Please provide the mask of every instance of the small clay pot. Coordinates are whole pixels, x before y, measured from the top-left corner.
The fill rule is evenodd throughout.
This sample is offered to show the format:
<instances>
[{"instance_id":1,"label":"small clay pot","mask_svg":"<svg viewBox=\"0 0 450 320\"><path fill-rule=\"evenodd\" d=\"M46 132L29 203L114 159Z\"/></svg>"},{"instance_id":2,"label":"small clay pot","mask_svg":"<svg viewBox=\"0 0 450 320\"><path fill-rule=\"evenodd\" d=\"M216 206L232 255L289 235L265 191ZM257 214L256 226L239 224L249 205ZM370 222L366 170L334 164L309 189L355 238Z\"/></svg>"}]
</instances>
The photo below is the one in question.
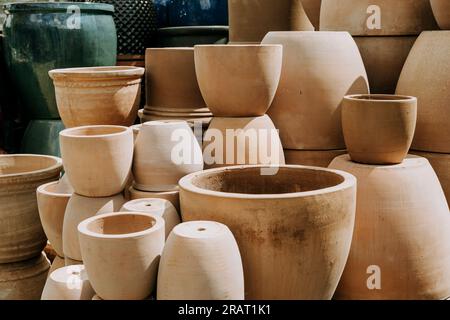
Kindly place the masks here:
<instances>
[{"instance_id":1,"label":"small clay pot","mask_svg":"<svg viewBox=\"0 0 450 320\"><path fill-rule=\"evenodd\" d=\"M344 98L342 109L342 123L345 141L351 158L353 161L366 164L397 164L402 162L408 153L411 146L415 131L417 115L417 98L408 96L390 95L351 95Z\"/></svg>"},{"instance_id":2,"label":"small clay pot","mask_svg":"<svg viewBox=\"0 0 450 320\"><path fill-rule=\"evenodd\" d=\"M441 29L446 30L450 30L450 2L447 0L431 0L431 4L432 10L439 26Z\"/></svg>"},{"instance_id":3,"label":"small clay pot","mask_svg":"<svg viewBox=\"0 0 450 320\"><path fill-rule=\"evenodd\" d=\"M336 157L347 153L347 150L343 149L339 150L317 150L313 151L305 150L289 150L285 149L284 151L286 162L286 164L293 165L299 165L320 167L327 168L332 161Z\"/></svg>"},{"instance_id":4,"label":"small clay pot","mask_svg":"<svg viewBox=\"0 0 450 320\"><path fill-rule=\"evenodd\" d=\"M163 192L150 192L142 191L135 189L133 186L129 188L129 192L130 196L129 200L146 199L154 198L159 199L164 199L169 201L173 204L177 211L178 212L180 212L179 193L178 187L176 190Z\"/></svg>"}]
</instances>

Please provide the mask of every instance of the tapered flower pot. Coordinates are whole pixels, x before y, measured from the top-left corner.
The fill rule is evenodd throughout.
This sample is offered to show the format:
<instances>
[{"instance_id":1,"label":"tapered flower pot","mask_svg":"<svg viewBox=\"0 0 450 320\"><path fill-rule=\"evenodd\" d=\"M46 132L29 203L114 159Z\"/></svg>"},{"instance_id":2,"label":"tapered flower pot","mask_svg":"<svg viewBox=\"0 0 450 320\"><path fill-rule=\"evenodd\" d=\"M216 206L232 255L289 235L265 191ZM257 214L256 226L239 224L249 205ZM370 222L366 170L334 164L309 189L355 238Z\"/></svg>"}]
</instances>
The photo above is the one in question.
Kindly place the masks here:
<instances>
[{"instance_id":1,"label":"tapered flower pot","mask_svg":"<svg viewBox=\"0 0 450 320\"><path fill-rule=\"evenodd\" d=\"M450 218L449 209L437 177L427 160L419 157L409 156L402 164L391 166L363 165L352 162L348 156L344 155L335 159L329 167L353 173L358 180L357 207L355 229L349 258L343 275L334 298L363 300L370 299L382 300L391 299L399 300L414 299L444 299L450 295L450 280L447 275L450 265Z\"/></svg>"},{"instance_id":2,"label":"tapered flower pot","mask_svg":"<svg viewBox=\"0 0 450 320\"><path fill-rule=\"evenodd\" d=\"M178 212L180 212L179 194L179 190L177 189L172 191L160 192L150 192L142 191L135 189L133 186L129 188L130 198L129 200L146 199L162 199L167 200L173 204L177 211Z\"/></svg>"},{"instance_id":3,"label":"tapered flower pot","mask_svg":"<svg viewBox=\"0 0 450 320\"><path fill-rule=\"evenodd\" d=\"M304 150L291 150L285 149L284 152L287 165L298 165L311 166L322 167L327 168L332 161L336 157L347 153L347 151L343 149L339 150L318 150L314 151Z\"/></svg>"},{"instance_id":4,"label":"tapered flower pot","mask_svg":"<svg viewBox=\"0 0 450 320\"><path fill-rule=\"evenodd\" d=\"M433 13L438 24L441 29L446 30L450 30L450 2L447 0L431 0L431 5Z\"/></svg>"},{"instance_id":5,"label":"tapered flower pot","mask_svg":"<svg viewBox=\"0 0 450 320\"><path fill-rule=\"evenodd\" d=\"M362 59L355 42L347 32L270 32L262 42L266 44L283 44L283 65L281 78L278 90L272 105L268 113L279 130L284 148L296 150L328 150L345 149L341 123L341 104L344 96L348 94L365 94L369 92L368 80Z\"/></svg>"},{"instance_id":6,"label":"tapered flower pot","mask_svg":"<svg viewBox=\"0 0 450 320\"><path fill-rule=\"evenodd\" d=\"M131 128L116 126L87 126L68 129L61 132L60 137L61 152L64 163L65 171L76 193L88 197L107 197L123 192L131 170L134 144L133 139L133 133Z\"/></svg>"},{"instance_id":7,"label":"tapered flower pot","mask_svg":"<svg viewBox=\"0 0 450 320\"><path fill-rule=\"evenodd\" d=\"M399 164L404 160L411 146L415 131L417 116L417 98L408 96L390 95L351 95L344 98L342 109L342 123L345 141L351 158L355 162L367 164Z\"/></svg>"},{"instance_id":8,"label":"tapered flower pot","mask_svg":"<svg viewBox=\"0 0 450 320\"><path fill-rule=\"evenodd\" d=\"M90 218L82 222L78 227L83 259L90 281L96 293L104 300L142 300L148 297L155 288L159 262L165 242L164 231L164 220L160 216L140 213L115 213L106 214Z\"/></svg>"},{"instance_id":9,"label":"tapered flower pot","mask_svg":"<svg viewBox=\"0 0 450 320\"><path fill-rule=\"evenodd\" d=\"M213 169L189 175L180 180L180 192L183 221L195 221L199 220L216 221L227 225L233 233L238 243L243 262L246 294L246 299L331 299L336 288L348 257L353 230L356 204L356 179L348 173L312 167L294 166L282 166L275 172L263 174L269 168L262 166L240 166L229 168Z\"/></svg>"},{"instance_id":10,"label":"tapered flower pot","mask_svg":"<svg viewBox=\"0 0 450 320\"><path fill-rule=\"evenodd\" d=\"M241 257L235 238L227 226L216 222L204 221L195 221L181 224L175 227L168 239L161 258L158 275L157 300L244 300L244 278Z\"/></svg>"},{"instance_id":11,"label":"tapered flower pot","mask_svg":"<svg viewBox=\"0 0 450 320\"><path fill-rule=\"evenodd\" d=\"M39 218L38 208L36 196L36 189L41 185L58 179L62 168L62 162L60 158L47 156L31 155L0 155L0 263L9 263L27 260L36 257L46 246L47 240Z\"/></svg>"},{"instance_id":12,"label":"tapered flower pot","mask_svg":"<svg viewBox=\"0 0 450 320\"><path fill-rule=\"evenodd\" d=\"M279 83L282 63L283 50L282 46L276 45L200 45L195 47L195 68L200 89L208 107L216 117L241 117L262 116L267 112L273 100Z\"/></svg>"}]
</instances>

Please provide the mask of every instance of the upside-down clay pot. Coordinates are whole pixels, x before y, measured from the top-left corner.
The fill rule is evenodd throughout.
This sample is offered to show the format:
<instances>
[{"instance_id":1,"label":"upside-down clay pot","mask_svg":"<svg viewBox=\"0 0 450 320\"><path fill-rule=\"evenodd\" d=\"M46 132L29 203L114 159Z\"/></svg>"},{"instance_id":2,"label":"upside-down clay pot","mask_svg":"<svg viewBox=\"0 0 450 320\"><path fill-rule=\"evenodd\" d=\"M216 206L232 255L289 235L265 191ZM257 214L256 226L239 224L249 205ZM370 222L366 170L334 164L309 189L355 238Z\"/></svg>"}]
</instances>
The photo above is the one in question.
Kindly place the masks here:
<instances>
[{"instance_id":1,"label":"upside-down clay pot","mask_svg":"<svg viewBox=\"0 0 450 320\"><path fill-rule=\"evenodd\" d=\"M147 199L162 199L167 200L172 203L175 208L176 208L177 212L180 212L179 193L178 187L177 189L172 191L158 192L150 192L142 191L135 189L132 185L129 189L130 199L128 200Z\"/></svg>"},{"instance_id":2,"label":"upside-down clay pot","mask_svg":"<svg viewBox=\"0 0 450 320\"><path fill-rule=\"evenodd\" d=\"M195 49L195 67L200 90L207 105L215 117L248 117L264 115L270 107L276 92L280 78L283 53L283 48L279 45L197 45Z\"/></svg>"},{"instance_id":3,"label":"upside-down clay pot","mask_svg":"<svg viewBox=\"0 0 450 320\"><path fill-rule=\"evenodd\" d=\"M417 113L417 98L408 96L390 95L351 95L344 98L342 109L342 123L344 136L348 151L352 160L359 163L372 164L398 164L402 162L408 153L413 139L416 125Z\"/></svg>"},{"instance_id":4,"label":"upside-down clay pot","mask_svg":"<svg viewBox=\"0 0 450 320\"><path fill-rule=\"evenodd\" d=\"M213 169L189 175L180 180L180 193L183 221L215 221L227 225L233 233L238 244L243 262L246 294L244 298L252 300L290 299L331 299L341 276L349 253L354 223L356 203L356 179L348 173L313 167L295 166L282 166L269 173L270 168L263 166L240 166L228 168Z\"/></svg>"},{"instance_id":5,"label":"upside-down clay pot","mask_svg":"<svg viewBox=\"0 0 450 320\"><path fill-rule=\"evenodd\" d=\"M209 127L204 136L204 145L203 152L205 164L205 168L212 168L228 166L249 164L253 165L260 164L269 164L276 165L285 164L283 149L278 132L270 118L266 115L258 117L232 118L221 118L217 117L213 118Z\"/></svg>"},{"instance_id":6,"label":"upside-down clay pot","mask_svg":"<svg viewBox=\"0 0 450 320\"><path fill-rule=\"evenodd\" d=\"M366 299L390 300L444 299L450 295L450 280L447 275L450 265L450 217L448 205L437 177L429 163L425 158L410 156L401 164L390 166L365 165L352 162L347 154L335 159L330 167L352 173L358 179L357 206L355 229L349 258L335 296L336 299L368 300Z\"/></svg>"},{"instance_id":7,"label":"upside-down clay pot","mask_svg":"<svg viewBox=\"0 0 450 320\"><path fill-rule=\"evenodd\" d=\"M233 235L227 226L216 222L208 221L195 221L184 223L176 226L167 241L161 258L158 275L157 300L244 300L244 278L241 258L238 246Z\"/></svg>"},{"instance_id":8,"label":"upside-down clay pot","mask_svg":"<svg viewBox=\"0 0 450 320\"><path fill-rule=\"evenodd\" d=\"M92 286L97 294L104 300L142 300L148 297L155 288L159 262L165 242L164 231L164 219L157 215L138 213L111 213L89 218L81 223L78 227L83 260Z\"/></svg>"},{"instance_id":9,"label":"upside-down clay pot","mask_svg":"<svg viewBox=\"0 0 450 320\"><path fill-rule=\"evenodd\" d=\"M320 167L327 168L334 158L340 155L346 154L348 152L344 149L338 150L318 150L314 151L306 150L291 150L285 149L284 152L285 156L286 164L291 165L299 165Z\"/></svg>"},{"instance_id":10,"label":"upside-down clay pot","mask_svg":"<svg viewBox=\"0 0 450 320\"><path fill-rule=\"evenodd\" d=\"M431 0L431 5L433 13L438 24L441 29L446 30L450 30L450 2L447 0Z\"/></svg>"},{"instance_id":11,"label":"upside-down clay pot","mask_svg":"<svg viewBox=\"0 0 450 320\"><path fill-rule=\"evenodd\" d=\"M60 158L48 156L34 155L0 155L0 264L22 261L38 256L46 245L47 240L39 218L38 208L36 196L36 189L41 185L53 181L58 180L62 167L62 162Z\"/></svg>"},{"instance_id":12,"label":"upside-down clay pot","mask_svg":"<svg viewBox=\"0 0 450 320\"><path fill-rule=\"evenodd\" d=\"M350 94L365 94L369 92L368 80L362 59L354 40L347 32L271 32L264 38L263 43L268 44L283 44L283 65L280 83L276 96L268 113L275 125L280 131L280 135L284 148L296 150L328 150L345 149L341 123L341 104L344 96Z\"/></svg>"},{"instance_id":13,"label":"upside-down clay pot","mask_svg":"<svg viewBox=\"0 0 450 320\"><path fill-rule=\"evenodd\" d=\"M133 151L134 145L132 128L117 126L86 126L63 130L60 134L60 138L61 152L64 164L65 171L76 193L83 196L90 197L108 197L119 193L123 191L126 185L131 169L133 157Z\"/></svg>"},{"instance_id":14,"label":"upside-down clay pot","mask_svg":"<svg viewBox=\"0 0 450 320\"><path fill-rule=\"evenodd\" d=\"M414 45L402 71L397 87L396 93L400 95L409 95L416 96L418 100L418 115L416 132L412 147L415 150L431 152L450 153L450 127L447 120L450 115L450 90L448 90L448 85L450 78L450 31L437 31L433 32L423 32Z\"/></svg>"}]
</instances>

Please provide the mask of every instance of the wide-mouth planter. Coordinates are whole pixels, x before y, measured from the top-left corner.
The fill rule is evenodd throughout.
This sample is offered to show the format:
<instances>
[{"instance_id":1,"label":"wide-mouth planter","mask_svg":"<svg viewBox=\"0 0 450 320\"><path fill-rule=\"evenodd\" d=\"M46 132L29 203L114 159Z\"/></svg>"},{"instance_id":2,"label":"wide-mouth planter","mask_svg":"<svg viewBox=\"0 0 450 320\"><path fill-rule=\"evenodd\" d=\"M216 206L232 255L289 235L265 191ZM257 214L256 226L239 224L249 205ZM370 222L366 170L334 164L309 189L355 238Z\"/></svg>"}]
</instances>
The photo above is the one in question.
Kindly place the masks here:
<instances>
[{"instance_id":1,"label":"wide-mouth planter","mask_svg":"<svg viewBox=\"0 0 450 320\"><path fill-rule=\"evenodd\" d=\"M431 5L434 16L440 28L444 30L450 30L450 1L446 0L431 0Z\"/></svg>"},{"instance_id":2,"label":"wide-mouth planter","mask_svg":"<svg viewBox=\"0 0 450 320\"><path fill-rule=\"evenodd\" d=\"M191 47L202 44L227 44L228 42L229 26L191 26L189 27L167 27L158 29L157 34L157 47Z\"/></svg>"},{"instance_id":3,"label":"wide-mouth planter","mask_svg":"<svg viewBox=\"0 0 450 320\"><path fill-rule=\"evenodd\" d=\"M183 221L217 221L228 226L236 238L243 260L246 294L246 299L331 299L344 268L350 248L354 224L356 203L356 177L344 172L313 167L293 166L268 167L262 166L238 166L226 168L208 170L186 176L180 180L180 196Z\"/></svg>"}]
</instances>

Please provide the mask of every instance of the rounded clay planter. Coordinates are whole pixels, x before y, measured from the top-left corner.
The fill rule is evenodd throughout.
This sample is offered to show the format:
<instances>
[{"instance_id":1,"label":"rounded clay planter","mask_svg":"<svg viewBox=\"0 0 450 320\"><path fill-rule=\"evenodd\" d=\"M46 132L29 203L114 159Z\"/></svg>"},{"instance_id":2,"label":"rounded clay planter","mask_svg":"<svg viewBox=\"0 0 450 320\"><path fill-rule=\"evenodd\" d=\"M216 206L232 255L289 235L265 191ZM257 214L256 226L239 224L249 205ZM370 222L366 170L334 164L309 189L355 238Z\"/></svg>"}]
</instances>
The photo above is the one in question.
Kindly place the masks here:
<instances>
[{"instance_id":1,"label":"rounded clay planter","mask_svg":"<svg viewBox=\"0 0 450 320\"><path fill-rule=\"evenodd\" d=\"M248 164L255 165L259 164L270 165L280 165L285 164L283 149L278 132L270 118L266 115L259 117L237 118L213 118L209 127L204 136L204 144L203 153L206 168L212 168Z\"/></svg>"},{"instance_id":2,"label":"rounded clay planter","mask_svg":"<svg viewBox=\"0 0 450 320\"><path fill-rule=\"evenodd\" d=\"M201 148L191 129L186 122L182 121L166 122L154 122L143 123L136 143L133 167L133 174L135 179L134 188L143 191L149 191L156 192L176 190L179 179L187 174L203 170L203 160Z\"/></svg>"},{"instance_id":3,"label":"rounded clay planter","mask_svg":"<svg viewBox=\"0 0 450 320\"><path fill-rule=\"evenodd\" d=\"M341 123L341 103L344 96L350 94L365 94L369 92L367 76L361 56L355 43L351 36L346 32L271 32L264 38L263 43L274 44L282 44L284 53L282 75L276 96L268 113L280 131L280 135L284 148L296 150L330 150L345 149Z\"/></svg>"},{"instance_id":4,"label":"rounded clay planter","mask_svg":"<svg viewBox=\"0 0 450 320\"><path fill-rule=\"evenodd\" d=\"M83 265L72 265L74 266L63 267L54 271L49 275L42 294L41 300L91 300L95 293L90 283Z\"/></svg>"},{"instance_id":5,"label":"rounded clay planter","mask_svg":"<svg viewBox=\"0 0 450 320\"><path fill-rule=\"evenodd\" d=\"M58 181L40 186L36 192L40 219L45 233L53 248L60 257L64 257L62 240L63 224L67 204L74 190L67 188Z\"/></svg>"},{"instance_id":6,"label":"rounded clay planter","mask_svg":"<svg viewBox=\"0 0 450 320\"><path fill-rule=\"evenodd\" d=\"M399 80L396 93L400 95L409 95L416 96L418 100L418 113L417 126L412 148L416 150L431 152L450 153L450 127L447 120L450 116L450 90L448 90L448 85L450 78L450 31L437 31L435 32L425 32L420 35L413 48L405 64Z\"/></svg>"},{"instance_id":7,"label":"rounded clay planter","mask_svg":"<svg viewBox=\"0 0 450 320\"><path fill-rule=\"evenodd\" d=\"M162 199L154 198L149 198L145 199L139 199L130 201L124 204L120 211L123 212L133 212L146 213L159 216L163 218L165 222L165 235L166 240L172 230L175 226L181 223L180 217L175 207L170 201Z\"/></svg>"},{"instance_id":8,"label":"rounded clay planter","mask_svg":"<svg viewBox=\"0 0 450 320\"><path fill-rule=\"evenodd\" d=\"M47 279L51 274L52 272L57 270L63 267L65 267L65 259L61 257L57 256L56 256L51 264L50 270L49 271L47 275Z\"/></svg>"},{"instance_id":9,"label":"rounded clay planter","mask_svg":"<svg viewBox=\"0 0 450 320\"><path fill-rule=\"evenodd\" d=\"M450 220L449 209L443 192L436 175L426 159L409 155L402 164L391 166L363 165L352 162L347 154L335 159L329 167L353 173L358 180L357 207L355 229L349 258L343 275L335 295L336 299L366 300L370 299L383 300L431 299L429 300L444 299L450 295L450 280L447 275L450 265Z\"/></svg>"},{"instance_id":10,"label":"rounded clay planter","mask_svg":"<svg viewBox=\"0 0 450 320\"><path fill-rule=\"evenodd\" d=\"M249 0L245 1L239 0L229 0L230 43L259 43L269 31L314 31L314 27L309 20L300 0Z\"/></svg>"},{"instance_id":11,"label":"rounded clay planter","mask_svg":"<svg viewBox=\"0 0 450 320\"><path fill-rule=\"evenodd\" d=\"M322 0L320 23L320 31L347 31L354 36L391 36L418 35L425 30L435 30L437 25L432 12L429 0L353 0Z\"/></svg>"},{"instance_id":12,"label":"rounded clay planter","mask_svg":"<svg viewBox=\"0 0 450 320\"><path fill-rule=\"evenodd\" d=\"M157 300L244 300L244 283L243 268L240 253L235 238L227 226L216 222L208 221L195 221L181 224L175 227L167 240L160 263L158 276L157 295Z\"/></svg>"},{"instance_id":13,"label":"rounded clay planter","mask_svg":"<svg viewBox=\"0 0 450 320\"><path fill-rule=\"evenodd\" d=\"M228 42L229 26L189 26L187 27L170 27L157 29L157 47L192 47L201 44L227 44Z\"/></svg>"},{"instance_id":14,"label":"rounded clay planter","mask_svg":"<svg viewBox=\"0 0 450 320\"><path fill-rule=\"evenodd\" d=\"M130 187L129 190L130 196L130 200L147 199L162 199L167 200L172 203L175 208L179 213L180 211L179 194L179 190L168 191L164 192L150 192L140 191L134 188L135 187Z\"/></svg>"},{"instance_id":15,"label":"rounded clay planter","mask_svg":"<svg viewBox=\"0 0 450 320\"><path fill-rule=\"evenodd\" d=\"M48 156L32 155L0 155L0 264L22 261L38 256L46 245L47 240L39 218L38 208L36 196L36 189L41 185L58 179L62 168L62 162L60 158Z\"/></svg>"},{"instance_id":16,"label":"rounded clay planter","mask_svg":"<svg viewBox=\"0 0 450 320\"><path fill-rule=\"evenodd\" d=\"M293 299L331 299L339 281L349 253L354 223L356 203L356 180L352 175L342 172L312 167L294 166L282 166L275 172L263 172L271 169L263 166L244 166L209 170L189 175L180 180L180 195L183 221L211 220L222 223L228 226L236 238L243 261L246 295L246 299L252 300Z\"/></svg>"},{"instance_id":17,"label":"rounded clay planter","mask_svg":"<svg viewBox=\"0 0 450 320\"><path fill-rule=\"evenodd\" d=\"M440 28L444 30L450 30L450 2L447 0L431 0L431 6L436 20Z\"/></svg>"},{"instance_id":18,"label":"rounded clay planter","mask_svg":"<svg viewBox=\"0 0 450 320\"><path fill-rule=\"evenodd\" d=\"M118 212L125 202L123 195L119 194L112 197L98 198L90 198L81 196L77 194L73 194L67 205L63 226L63 246L64 256L73 260L79 261L83 261L82 258L79 243L77 227L79 223L86 219L94 216L112 212Z\"/></svg>"},{"instance_id":19,"label":"rounded clay planter","mask_svg":"<svg viewBox=\"0 0 450 320\"><path fill-rule=\"evenodd\" d=\"M270 107L276 92L280 78L283 52L282 46L278 45L202 45L195 47L195 68L200 89L208 107L216 117L248 117L264 115Z\"/></svg>"},{"instance_id":20,"label":"rounded clay planter","mask_svg":"<svg viewBox=\"0 0 450 320\"><path fill-rule=\"evenodd\" d=\"M134 144L133 139L133 132L131 128L116 126L87 126L63 130L60 134L60 138L61 152L64 164L65 171L76 193L88 197L108 197L119 193L123 191L126 185L132 166Z\"/></svg>"},{"instance_id":21,"label":"rounded clay planter","mask_svg":"<svg viewBox=\"0 0 450 320\"><path fill-rule=\"evenodd\" d=\"M23 137L21 144L21 153L28 154L38 154L55 156L60 157L59 133L65 128L61 120L31 120L28 125Z\"/></svg>"},{"instance_id":22,"label":"rounded clay planter","mask_svg":"<svg viewBox=\"0 0 450 320\"><path fill-rule=\"evenodd\" d=\"M285 149L284 152L287 165L299 165L320 167L327 168L332 161L336 157L347 153L346 149L336 150L323 150L325 151L318 150L314 151L302 150L289 150Z\"/></svg>"},{"instance_id":23,"label":"rounded clay planter","mask_svg":"<svg viewBox=\"0 0 450 320\"><path fill-rule=\"evenodd\" d=\"M413 139L416 125L417 113L417 98L408 96L390 95L353 95L345 97L342 107L342 123L344 136L348 151L352 160L359 163L370 164L398 164L402 162L408 153Z\"/></svg>"},{"instance_id":24,"label":"rounded clay planter","mask_svg":"<svg viewBox=\"0 0 450 320\"><path fill-rule=\"evenodd\" d=\"M111 213L89 218L81 223L78 227L83 259L91 283L96 293L104 300L142 300L148 297L155 288L159 262L165 242L164 231L164 221L162 217L156 215L137 213Z\"/></svg>"},{"instance_id":25,"label":"rounded clay planter","mask_svg":"<svg viewBox=\"0 0 450 320\"><path fill-rule=\"evenodd\" d=\"M54 82L57 103L59 112L63 122L67 128L92 125L116 125L131 126L136 120L140 102L141 92L141 79L145 72L144 68L125 66L111 66L109 67L98 67L80 68L60 69L52 70L48 73Z\"/></svg>"}]
</instances>

